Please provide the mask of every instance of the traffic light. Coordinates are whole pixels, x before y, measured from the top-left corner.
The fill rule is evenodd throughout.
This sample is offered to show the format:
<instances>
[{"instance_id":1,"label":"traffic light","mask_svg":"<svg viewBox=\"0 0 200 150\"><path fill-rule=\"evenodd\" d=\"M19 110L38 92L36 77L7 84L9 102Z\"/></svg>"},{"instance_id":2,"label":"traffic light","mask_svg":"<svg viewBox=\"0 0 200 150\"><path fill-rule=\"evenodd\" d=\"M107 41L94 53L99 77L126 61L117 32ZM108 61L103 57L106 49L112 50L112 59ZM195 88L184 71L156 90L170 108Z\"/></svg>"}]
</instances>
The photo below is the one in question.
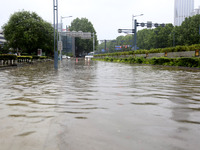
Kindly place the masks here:
<instances>
[{"instance_id":1,"label":"traffic light","mask_svg":"<svg viewBox=\"0 0 200 150\"><path fill-rule=\"evenodd\" d=\"M141 23L141 27L144 27L145 25L145 23Z\"/></svg>"},{"instance_id":2,"label":"traffic light","mask_svg":"<svg viewBox=\"0 0 200 150\"><path fill-rule=\"evenodd\" d=\"M122 29L118 29L118 33L122 33Z\"/></svg>"},{"instance_id":3,"label":"traffic light","mask_svg":"<svg viewBox=\"0 0 200 150\"><path fill-rule=\"evenodd\" d=\"M147 23L147 28L152 28L152 23L153 22L149 21Z\"/></svg>"},{"instance_id":4,"label":"traffic light","mask_svg":"<svg viewBox=\"0 0 200 150\"><path fill-rule=\"evenodd\" d=\"M156 23L153 25L157 28L159 26L158 23Z\"/></svg>"},{"instance_id":5,"label":"traffic light","mask_svg":"<svg viewBox=\"0 0 200 150\"><path fill-rule=\"evenodd\" d=\"M164 23L159 26L164 27L165 27L165 24Z\"/></svg>"}]
</instances>

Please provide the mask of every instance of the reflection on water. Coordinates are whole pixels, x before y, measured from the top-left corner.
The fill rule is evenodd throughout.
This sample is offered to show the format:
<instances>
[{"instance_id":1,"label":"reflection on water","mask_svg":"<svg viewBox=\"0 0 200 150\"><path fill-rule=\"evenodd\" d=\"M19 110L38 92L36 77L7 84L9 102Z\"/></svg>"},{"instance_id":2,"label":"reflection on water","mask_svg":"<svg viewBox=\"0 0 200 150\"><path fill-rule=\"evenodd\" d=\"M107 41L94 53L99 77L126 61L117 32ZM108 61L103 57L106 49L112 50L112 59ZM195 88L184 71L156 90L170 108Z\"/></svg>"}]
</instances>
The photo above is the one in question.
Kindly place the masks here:
<instances>
[{"instance_id":1,"label":"reflection on water","mask_svg":"<svg viewBox=\"0 0 200 150\"><path fill-rule=\"evenodd\" d=\"M179 149L184 150L188 149L195 150L199 148L200 144L198 140L200 137L200 72L171 68L167 68L148 66L142 66L102 62L64 60L59 65L59 70L55 71L51 62L0 71L0 146L0 150L11 149L15 150L28 149L42 149L49 150L66 149L78 150L76 149L90 150L94 149L101 150L108 150L112 149L119 150L123 149L128 150L133 148L138 149L163 149L170 150Z\"/></svg>"}]
</instances>

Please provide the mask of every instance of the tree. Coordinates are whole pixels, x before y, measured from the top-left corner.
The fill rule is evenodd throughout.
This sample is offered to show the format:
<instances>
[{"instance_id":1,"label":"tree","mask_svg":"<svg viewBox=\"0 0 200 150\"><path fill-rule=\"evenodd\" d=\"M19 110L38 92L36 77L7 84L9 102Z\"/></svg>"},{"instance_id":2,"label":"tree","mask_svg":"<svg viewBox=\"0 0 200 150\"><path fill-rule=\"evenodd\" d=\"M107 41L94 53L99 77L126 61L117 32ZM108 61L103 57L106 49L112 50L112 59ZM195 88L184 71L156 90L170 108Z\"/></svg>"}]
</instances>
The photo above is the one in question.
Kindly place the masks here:
<instances>
[{"instance_id":1,"label":"tree","mask_svg":"<svg viewBox=\"0 0 200 150\"><path fill-rule=\"evenodd\" d=\"M139 30L137 36L137 46L141 49L150 49L154 46L152 45L155 45L155 42L152 38L155 33L154 32L152 29L142 29L144 30Z\"/></svg>"},{"instance_id":2,"label":"tree","mask_svg":"<svg viewBox=\"0 0 200 150\"><path fill-rule=\"evenodd\" d=\"M94 29L93 25L88 19L84 18L78 19L80 18L76 18L71 24L70 28L69 26L70 31L75 31L90 32L95 34L95 47L97 47L98 41L97 43L97 38L95 29ZM75 44L76 50L76 55L78 55L84 53L88 53L92 51L93 49L93 41L92 37L91 39L86 39L86 40L84 39L76 38Z\"/></svg>"},{"instance_id":3,"label":"tree","mask_svg":"<svg viewBox=\"0 0 200 150\"><path fill-rule=\"evenodd\" d=\"M0 54L5 54L9 53L9 49L7 45L7 43L3 44L5 45L0 45Z\"/></svg>"},{"instance_id":4,"label":"tree","mask_svg":"<svg viewBox=\"0 0 200 150\"><path fill-rule=\"evenodd\" d=\"M199 35L199 31L200 19L200 15L195 15L195 16L187 18L183 22L179 28L178 33L180 35L179 39L180 37L180 45L190 45L199 43L200 36Z\"/></svg>"},{"instance_id":5,"label":"tree","mask_svg":"<svg viewBox=\"0 0 200 150\"><path fill-rule=\"evenodd\" d=\"M43 52L45 52L48 54L53 54L53 32L54 30L50 23L49 23L45 21L34 12L22 11L13 14L10 18L7 24L4 25L3 28L5 39L7 40L10 47L16 50L17 49L21 52L30 54L34 53L36 54L38 48L43 49Z\"/></svg>"}]
</instances>

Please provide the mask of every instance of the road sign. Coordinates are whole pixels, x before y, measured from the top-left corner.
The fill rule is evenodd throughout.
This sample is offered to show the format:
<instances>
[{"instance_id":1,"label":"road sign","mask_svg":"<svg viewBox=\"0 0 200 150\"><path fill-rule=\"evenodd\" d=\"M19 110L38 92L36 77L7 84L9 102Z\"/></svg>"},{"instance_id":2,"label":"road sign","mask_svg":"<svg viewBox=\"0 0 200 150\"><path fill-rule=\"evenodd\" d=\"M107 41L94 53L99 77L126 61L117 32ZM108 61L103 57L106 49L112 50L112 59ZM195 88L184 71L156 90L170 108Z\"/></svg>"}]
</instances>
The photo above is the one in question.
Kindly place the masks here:
<instances>
[{"instance_id":1,"label":"road sign","mask_svg":"<svg viewBox=\"0 0 200 150\"><path fill-rule=\"evenodd\" d=\"M58 51L62 51L63 48L62 41L58 41Z\"/></svg>"},{"instance_id":2,"label":"road sign","mask_svg":"<svg viewBox=\"0 0 200 150\"><path fill-rule=\"evenodd\" d=\"M149 21L147 23L147 28L152 28L152 23L153 22Z\"/></svg>"}]
</instances>

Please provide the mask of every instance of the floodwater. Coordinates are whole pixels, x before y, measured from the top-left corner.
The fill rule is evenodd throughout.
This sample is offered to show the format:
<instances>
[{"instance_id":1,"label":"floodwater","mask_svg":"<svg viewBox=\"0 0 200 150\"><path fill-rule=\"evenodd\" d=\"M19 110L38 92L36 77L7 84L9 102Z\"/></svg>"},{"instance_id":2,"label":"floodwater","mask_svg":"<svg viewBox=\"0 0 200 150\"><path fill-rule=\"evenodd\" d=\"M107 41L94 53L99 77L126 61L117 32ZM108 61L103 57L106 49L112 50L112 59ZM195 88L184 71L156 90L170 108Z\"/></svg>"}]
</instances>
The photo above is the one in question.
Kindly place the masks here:
<instances>
[{"instance_id":1,"label":"floodwater","mask_svg":"<svg viewBox=\"0 0 200 150\"><path fill-rule=\"evenodd\" d=\"M200 71L188 70L173 68L115 63L103 62L86 62L83 60L76 61L72 60L63 60L59 67L58 71L54 70L52 61L35 65L27 66L0 71L0 150L199 150L200 146Z\"/></svg>"}]
</instances>

